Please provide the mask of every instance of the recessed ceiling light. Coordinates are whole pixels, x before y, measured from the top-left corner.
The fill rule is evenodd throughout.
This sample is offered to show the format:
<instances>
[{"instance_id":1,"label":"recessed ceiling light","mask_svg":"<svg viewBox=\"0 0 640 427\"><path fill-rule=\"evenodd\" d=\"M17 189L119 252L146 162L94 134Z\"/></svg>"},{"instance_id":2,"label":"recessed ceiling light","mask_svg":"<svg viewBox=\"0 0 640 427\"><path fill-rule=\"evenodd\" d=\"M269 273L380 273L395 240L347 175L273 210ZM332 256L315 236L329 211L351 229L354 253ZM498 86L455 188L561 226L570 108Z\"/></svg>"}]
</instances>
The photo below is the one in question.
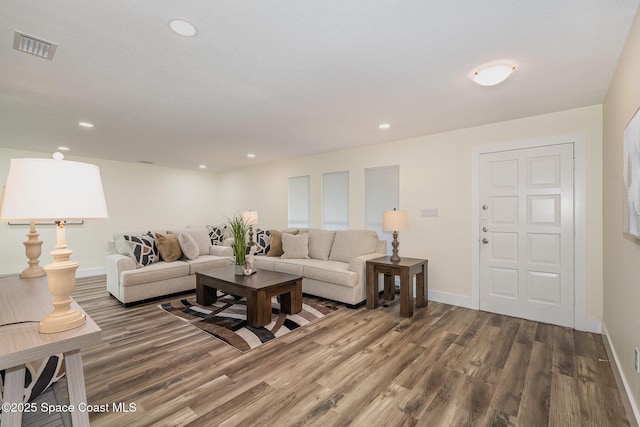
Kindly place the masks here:
<instances>
[{"instance_id":1,"label":"recessed ceiling light","mask_svg":"<svg viewBox=\"0 0 640 427\"><path fill-rule=\"evenodd\" d=\"M379 129L388 129L392 126L388 123L382 123L378 125Z\"/></svg>"},{"instance_id":2,"label":"recessed ceiling light","mask_svg":"<svg viewBox=\"0 0 640 427\"><path fill-rule=\"evenodd\" d=\"M515 64L511 62L502 61L500 62L493 62L482 65L473 71L470 77L477 84L484 86L492 86L500 83L507 79L516 68Z\"/></svg>"},{"instance_id":3,"label":"recessed ceiling light","mask_svg":"<svg viewBox=\"0 0 640 427\"><path fill-rule=\"evenodd\" d=\"M87 122L78 122L79 126L87 128L92 128L95 126L91 123Z\"/></svg>"},{"instance_id":4,"label":"recessed ceiling light","mask_svg":"<svg viewBox=\"0 0 640 427\"><path fill-rule=\"evenodd\" d=\"M181 19L171 19L168 23L170 29L175 33L181 36L188 37L192 37L197 34L197 30L195 26L191 23L185 20Z\"/></svg>"},{"instance_id":5,"label":"recessed ceiling light","mask_svg":"<svg viewBox=\"0 0 640 427\"><path fill-rule=\"evenodd\" d=\"M247 154L247 157L250 158L255 158L256 156L255 154L251 153Z\"/></svg>"},{"instance_id":6,"label":"recessed ceiling light","mask_svg":"<svg viewBox=\"0 0 640 427\"><path fill-rule=\"evenodd\" d=\"M58 146L57 149L61 151L69 151L70 149L69 147L63 146Z\"/></svg>"},{"instance_id":7,"label":"recessed ceiling light","mask_svg":"<svg viewBox=\"0 0 640 427\"><path fill-rule=\"evenodd\" d=\"M201 169L205 169L208 167L205 165L199 165L199 168Z\"/></svg>"}]
</instances>

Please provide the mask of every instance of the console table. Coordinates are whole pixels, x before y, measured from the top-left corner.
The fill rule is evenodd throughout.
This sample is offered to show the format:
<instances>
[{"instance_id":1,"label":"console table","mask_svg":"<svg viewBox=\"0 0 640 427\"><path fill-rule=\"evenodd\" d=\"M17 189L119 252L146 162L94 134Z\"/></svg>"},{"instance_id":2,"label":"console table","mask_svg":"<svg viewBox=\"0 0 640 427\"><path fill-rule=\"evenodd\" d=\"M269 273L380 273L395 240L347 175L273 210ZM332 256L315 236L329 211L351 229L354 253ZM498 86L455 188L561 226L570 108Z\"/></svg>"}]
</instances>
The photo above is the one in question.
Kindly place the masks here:
<instances>
[{"instance_id":1,"label":"console table","mask_svg":"<svg viewBox=\"0 0 640 427\"><path fill-rule=\"evenodd\" d=\"M46 358L63 352L70 403L74 408L70 415L74 426L89 426L89 413L80 409L87 403L82 362L80 350L101 343L101 328L87 315L85 324L69 331L47 334L38 333L39 322L53 310L52 302L53 297L48 291L46 276L29 279L21 279L17 276L0 278L0 370L5 370L5 377L3 403L22 403L26 363ZM1 426L16 426L21 424L22 413L18 411L2 411ZM74 301L72 307L84 313L78 304Z\"/></svg>"},{"instance_id":2,"label":"console table","mask_svg":"<svg viewBox=\"0 0 640 427\"><path fill-rule=\"evenodd\" d=\"M378 274L384 274L384 295L386 300L393 300L395 297L394 282L393 277L400 276L400 315L403 317L411 317L413 314L413 287L412 278L416 276L416 307L427 307L428 275L428 260L402 257L400 261L396 262L391 261L389 256L368 260L366 263L366 302L367 308L372 309L379 306L378 283Z\"/></svg>"}]
</instances>

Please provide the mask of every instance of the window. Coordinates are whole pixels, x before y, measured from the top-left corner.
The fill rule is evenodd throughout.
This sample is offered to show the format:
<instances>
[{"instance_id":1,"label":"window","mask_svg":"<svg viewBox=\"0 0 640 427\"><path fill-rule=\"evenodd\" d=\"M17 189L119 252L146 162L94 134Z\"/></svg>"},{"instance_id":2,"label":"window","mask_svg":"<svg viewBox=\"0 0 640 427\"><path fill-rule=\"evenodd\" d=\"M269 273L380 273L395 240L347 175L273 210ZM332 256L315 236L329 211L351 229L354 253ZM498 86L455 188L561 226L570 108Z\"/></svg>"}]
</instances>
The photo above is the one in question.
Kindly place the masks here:
<instances>
[{"instance_id":1,"label":"window","mask_svg":"<svg viewBox=\"0 0 640 427\"><path fill-rule=\"evenodd\" d=\"M293 227L308 228L310 225L310 177L308 176L293 177L289 178L288 189L288 226Z\"/></svg>"},{"instance_id":2,"label":"window","mask_svg":"<svg viewBox=\"0 0 640 427\"><path fill-rule=\"evenodd\" d=\"M399 208L399 166L389 166L387 167L365 169L365 227L378 233L379 239L388 241L387 253L391 253L392 232L382 232L382 225L383 212L395 208Z\"/></svg>"},{"instance_id":3,"label":"window","mask_svg":"<svg viewBox=\"0 0 640 427\"><path fill-rule=\"evenodd\" d=\"M323 228L329 230L347 230L349 227L349 171L340 171L342 172L324 173L323 177Z\"/></svg>"}]
</instances>

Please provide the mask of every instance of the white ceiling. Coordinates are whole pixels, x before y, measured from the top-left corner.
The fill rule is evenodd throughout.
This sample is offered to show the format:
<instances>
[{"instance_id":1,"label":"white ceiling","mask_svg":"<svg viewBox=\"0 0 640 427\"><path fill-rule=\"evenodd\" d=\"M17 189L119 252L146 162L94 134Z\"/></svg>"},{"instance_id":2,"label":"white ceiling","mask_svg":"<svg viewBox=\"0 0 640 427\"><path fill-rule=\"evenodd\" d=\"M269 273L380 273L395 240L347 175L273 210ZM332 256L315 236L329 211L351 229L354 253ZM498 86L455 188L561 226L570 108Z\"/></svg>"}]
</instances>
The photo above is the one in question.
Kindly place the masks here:
<instances>
[{"instance_id":1,"label":"white ceiling","mask_svg":"<svg viewBox=\"0 0 640 427\"><path fill-rule=\"evenodd\" d=\"M172 1L2 0L0 7L0 146L52 152L60 145L70 146L72 155L138 162L144 160L171 167L194 168L205 163L212 170L222 170L285 158L366 145L602 103L640 0L455 0L316 0ZM474 67L486 62L504 58L516 60L519 67L509 80L495 87L478 87L467 78ZM14 29L59 44L51 62L12 49ZM173 35L166 24L173 17L192 21L200 31L195 39ZM77 127L80 120L96 124L92 130ZM378 130L380 122L391 122L390 130ZM245 158L250 151L256 154L256 159Z\"/></svg>"}]
</instances>

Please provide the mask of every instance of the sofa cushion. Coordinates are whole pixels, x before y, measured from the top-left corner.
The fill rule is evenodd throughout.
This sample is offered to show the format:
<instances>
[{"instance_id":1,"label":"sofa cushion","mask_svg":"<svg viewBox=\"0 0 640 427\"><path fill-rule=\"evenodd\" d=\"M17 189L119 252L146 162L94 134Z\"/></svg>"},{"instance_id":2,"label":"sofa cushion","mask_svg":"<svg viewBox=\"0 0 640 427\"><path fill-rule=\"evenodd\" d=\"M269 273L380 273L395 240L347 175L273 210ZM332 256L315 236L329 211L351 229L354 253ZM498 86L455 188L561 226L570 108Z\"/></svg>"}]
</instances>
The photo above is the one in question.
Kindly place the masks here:
<instances>
[{"instance_id":1,"label":"sofa cushion","mask_svg":"<svg viewBox=\"0 0 640 427\"><path fill-rule=\"evenodd\" d=\"M137 235L129 234L123 234L123 238L128 244L130 249L129 256L141 267L147 266L155 262L159 261L159 253L155 241L154 235L150 232L145 232L147 233Z\"/></svg>"},{"instance_id":2,"label":"sofa cushion","mask_svg":"<svg viewBox=\"0 0 640 427\"><path fill-rule=\"evenodd\" d=\"M280 259L275 259L274 270L280 272L299 275L303 275L304 264L311 260L308 259Z\"/></svg>"},{"instance_id":3,"label":"sofa cushion","mask_svg":"<svg viewBox=\"0 0 640 427\"><path fill-rule=\"evenodd\" d=\"M132 286L154 282L162 281L166 279L178 278L189 274L189 265L183 261L177 261L169 263L162 261L160 261L139 269L121 272L121 286L125 287Z\"/></svg>"},{"instance_id":4,"label":"sofa cushion","mask_svg":"<svg viewBox=\"0 0 640 427\"><path fill-rule=\"evenodd\" d=\"M254 260L254 267L260 269L271 270L272 272L275 268L275 263L280 259L276 257L261 256L257 256Z\"/></svg>"},{"instance_id":5,"label":"sofa cushion","mask_svg":"<svg viewBox=\"0 0 640 427\"><path fill-rule=\"evenodd\" d=\"M274 257L279 257L283 254L282 241L282 234L287 233L296 235L300 232L297 230L286 231L276 230L270 230L270 249L267 254L267 256Z\"/></svg>"},{"instance_id":6,"label":"sofa cushion","mask_svg":"<svg viewBox=\"0 0 640 427\"><path fill-rule=\"evenodd\" d=\"M283 256L282 254L281 259L309 259L308 240L308 233L296 235L287 233L283 233L282 238Z\"/></svg>"},{"instance_id":7,"label":"sofa cushion","mask_svg":"<svg viewBox=\"0 0 640 427\"><path fill-rule=\"evenodd\" d=\"M155 233L155 239L161 259L167 262L172 262L182 258L183 254L178 240L178 235L171 234Z\"/></svg>"},{"instance_id":8,"label":"sofa cushion","mask_svg":"<svg viewBox=\"0 0 640 427\"><path fill-rule=\"evenodd\" d=\"M304 264L303 275L306 278L338 284L350 287L355 287L358 283L358 273L348 270L348 263L336 261L311 260Z\"/></svg>"},{"instance_id":9,"label":"sofa cushion","mask_svg":"<svg viewBox=\"0 0 640 427\"><path fill-rule=\"evenodd\" d=\"M228 257L221 257L213 255L205 255L203 256L198 256L198 258L194 260L190 260L186 261L189 265L189 274L194 274L197 272L208 270L225 266L234 264L232 258Z\"/></svg>"},{"instance_id":10,"label":"sofa cushion","mask_svg":"<svg viewBox=\"0 0 640 427\"><path fill-rule=\"evenodd\" d=\"M211 241L208 233L205 228L197 228L187 228L175 234L185 233L189 235L193 238L197 245L199 249L198 255L209 255L209 248L211 245Z\"/></svg>"},{"instance_id":11,"label":"sofa cushion","mask_svg":"<svg viewBox=\"0 0 640 427\"><path fill-rule=\"evenodd\" d=\"M308 247L309 257L313 259L328 260L329 258L336 232L332 231L315 229L310 229L308 232Z\"/></svg>"},{"instance_id":12,"label":"sofa cushion","mask_svg":"<svg viewBox=\"0 0 640 427\"><path fill-rule=\"evenodd\" d=\"M377 232L370 230L339 230L336 233L330 255L328 260L337 261L348 262L355 257L372 253L375 251L378 240Z\"/></svg>"},{"instance_id":13,"label":"sofa cushion","mask_svg":"<svg viewBox=\"0 0 640 427\"><path fill-rule=\"evenodd\" d=\"M197 258L199 254L199 248L196 242L190 234L184 233L180 233L178 236L178 240L182 251L186 259L192 260Z\"/></svg>"}]
</instances>

